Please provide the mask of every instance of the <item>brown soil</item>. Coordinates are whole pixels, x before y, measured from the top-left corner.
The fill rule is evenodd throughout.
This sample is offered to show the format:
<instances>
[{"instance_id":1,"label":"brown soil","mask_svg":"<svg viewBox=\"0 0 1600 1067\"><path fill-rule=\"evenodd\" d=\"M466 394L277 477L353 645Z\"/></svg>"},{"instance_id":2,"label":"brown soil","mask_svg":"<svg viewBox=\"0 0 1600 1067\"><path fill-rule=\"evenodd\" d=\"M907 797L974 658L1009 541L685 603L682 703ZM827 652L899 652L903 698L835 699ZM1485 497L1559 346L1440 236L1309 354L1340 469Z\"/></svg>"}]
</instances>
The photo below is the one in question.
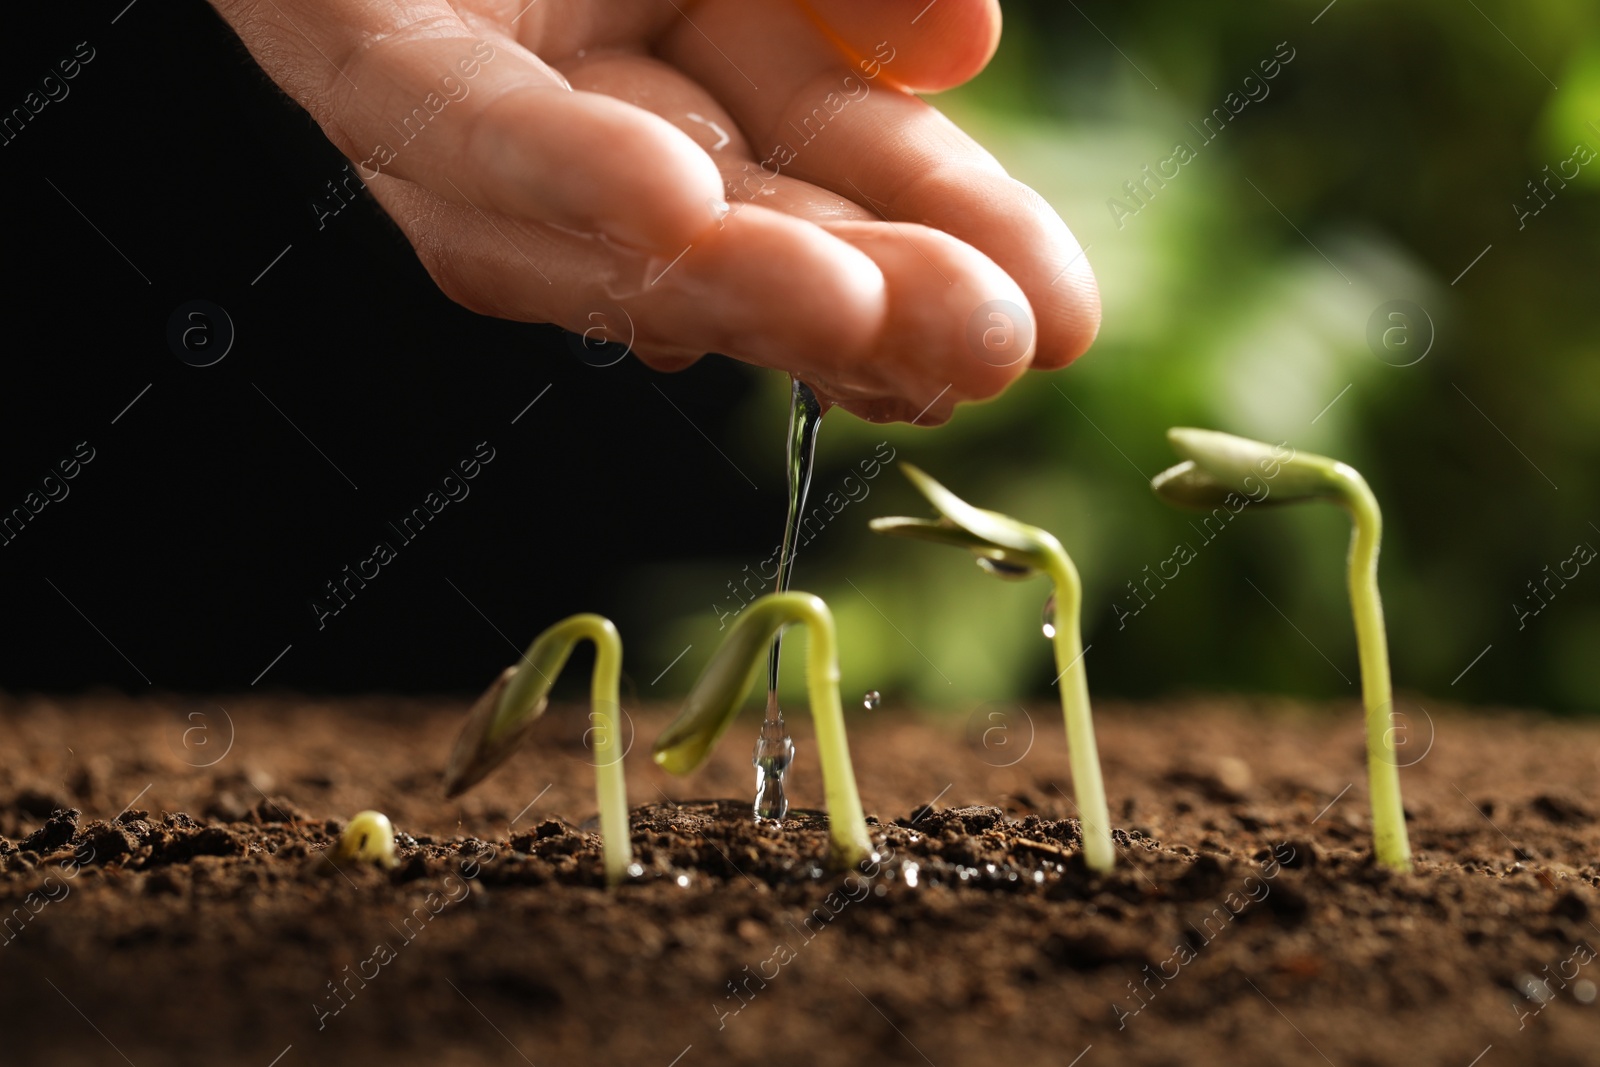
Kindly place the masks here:
<instances>
[{"instance_id":1,"label":"brown soil","mask_svg":"<svg viewBox=\"0 0 1600 1067\"><path fill-rule=\"evenodd\" d=\"M578 823L595 809L579 710L551 713L526 751L457 803L442 800L438 777L464 703L99 697L0 701L7 746L0 758L0 1062L65 1064L604 1063L689 1067L718 1063L1339 1064L1592 1064L1600 1028L1595 801L1600 727L1528 716L1441 714L1411 730L1404 780L1417 873L1397 877L1370 864L1359 711L1241 703L1098 708L1102 753L1122 857L1111 876L1092 878L1079 866L1060 714L1044 708L966 723L928 722L887 709L853 714L851 748L880 859L865 876L823 870L825 821L805 814L780 829L750 823L747 801L673 803L677 797L749 797L754 722L739 724L707 767L685 782L660 774L646 753L667 712L640 712L628 772L639 879L612 892L600 886L598 837ZM350 815L369 806L389 813L402 833L400 869L329 868L320 855ZM797 713L796 804L822 800L808 723Z\"/></svg>"}]
</instances>

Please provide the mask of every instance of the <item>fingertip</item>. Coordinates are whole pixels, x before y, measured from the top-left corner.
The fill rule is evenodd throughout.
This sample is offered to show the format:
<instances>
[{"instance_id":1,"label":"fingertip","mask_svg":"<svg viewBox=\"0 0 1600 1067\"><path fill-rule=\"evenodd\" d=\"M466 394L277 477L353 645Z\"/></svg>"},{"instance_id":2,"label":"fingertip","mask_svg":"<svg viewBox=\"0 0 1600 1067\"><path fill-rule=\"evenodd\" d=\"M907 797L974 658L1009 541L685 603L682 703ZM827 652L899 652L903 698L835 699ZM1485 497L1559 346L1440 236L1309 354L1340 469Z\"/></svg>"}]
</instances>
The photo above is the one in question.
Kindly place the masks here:
<instances>
[{"instance_id":1,"label":"fingertip","mask_svg":"<svg viewBox=\"0 0 1600 1067\"><path fill-rule=\"evenodd\" d=\"M907 20L908 6L898 2L863 2L859 0L803 0L802 7L819 29L862 73L882 77L914 92L936 92L955 87L971 79L987 65L998 47L1002 21L999 0L937 0L933 3L908 5L915 13Z\"/></svg>"},{"instance_id":2,"label":"fingertip","mask_svg":"<svg viewBox=\"0 0 1600 1067\"><path fill-rule=\"evenodd\" d=\"M704 357L700 354L689 355L667 350L650 351L636 348L632 352L640 362L654 371L665 374L677 373L697 363Z\"/></svg>"},{"instance_id":3,"label":"fingertip","mask_svg":"<svg viewBox=\"0 0 1600 1067\"><path fill-rule=\"evenodd\" d=\"M1040 342L1034 365L1037 370L1054 370L1070 365L1087 352L1097 337L1102 323L1102 304L1096 276L1086 256L1081 249L1072 261L1060 270L1059 275L1034 302L1040 317Z\"/></svg>"},{"instance_id":4,"label":"fingertip","mask_svg":"<svg viewBox=\"0 0 1600 1067\"><path fill-rule=\"evenodd\" d=\"M888 312L883 332L858 374L877 384L879 392L925 403L988 399L1003 391L1029 368L1036 352L1038 328L1028 296L1010 276L980 251L941 231L917 225L847 222L828 224L827 229L861 249L875 261L888 283Z\"/></svg>"},{"instance_id":5,"label":"fingertip","mask_svg":"<svg viewBox=\"0 0 1600 1067\"><path fill-rule=\"evenodd\" d=\"M986 162L969 162L936 168L910 185L895 203L896 210L931 227L950 233L985 253L1026 292L1036 319L1038 343L1033 366L1044 371L1064 367L1085 353L1099 332L1102 302L1089 257L1091 248L1081 245L1051 204L1033 189Z\"/></svg>"},{"instance_id":6,"label":"fingertip","mask_svg":"<svg viewBox=\"0 0 1600 1067\"><path fill-rule=\"evenodd\" d=\"M967 379L967 399L985 399L997 394L1033 365L1037 354L1039 333L1036 316L1026 296L1009 277L1001 274L1002 279L988 278L983 288L969 297L977 301L965 323L965 346L974 368L983 368Z\"/></svg>"}]
</instances>

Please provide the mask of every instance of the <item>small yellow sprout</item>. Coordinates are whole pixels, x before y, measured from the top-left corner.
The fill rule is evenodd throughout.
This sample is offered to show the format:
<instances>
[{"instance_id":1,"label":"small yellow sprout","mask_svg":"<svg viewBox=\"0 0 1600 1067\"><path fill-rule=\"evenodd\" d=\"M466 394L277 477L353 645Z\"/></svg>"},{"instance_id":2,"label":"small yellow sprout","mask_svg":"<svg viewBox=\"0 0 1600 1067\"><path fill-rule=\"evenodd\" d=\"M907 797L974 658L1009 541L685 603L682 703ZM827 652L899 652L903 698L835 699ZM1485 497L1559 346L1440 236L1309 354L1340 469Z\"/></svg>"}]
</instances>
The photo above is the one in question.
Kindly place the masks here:
<instances>
[{"instance_id":1,"label":"small yellow sprout","mask_svg":"<svg viewBox=\"0 0 1600 1067\"><path fill-rule=\"evenodd\" d=\"M332 851L332 859L336 862L369 862L387 869L398 867L393 826L389 818L376 810L366 810L359 813L349 822Z\"/></svg>"}]
</instances>

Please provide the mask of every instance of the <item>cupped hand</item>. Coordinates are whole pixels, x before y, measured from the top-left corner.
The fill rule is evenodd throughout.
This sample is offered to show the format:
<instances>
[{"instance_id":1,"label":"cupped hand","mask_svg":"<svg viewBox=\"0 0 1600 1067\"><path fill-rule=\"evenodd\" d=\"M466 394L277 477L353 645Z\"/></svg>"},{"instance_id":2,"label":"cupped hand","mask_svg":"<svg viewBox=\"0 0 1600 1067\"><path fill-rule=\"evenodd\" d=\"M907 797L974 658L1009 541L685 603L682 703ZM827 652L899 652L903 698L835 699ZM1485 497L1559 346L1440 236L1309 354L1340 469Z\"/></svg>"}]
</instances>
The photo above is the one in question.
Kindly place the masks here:
<instances>
[{"instance_id":1,"label":"cupped hand","mask_svg":"<svg viewBox=\"0 0 1600 1067\"><path fill-rule=\"evenodd\" d=\"M914 92L947 89L977 74L993 54L1001 25L995 0L264 0L213 0L270 76L311 113L406 234L443 292L474 311L626 342L651 367L676 370L709 351L792 372L826 399L873 421L943 422L958 401L994 396L1030 367L1054 370L1082 354L1099 328L1099 300L1092 272L1067 227L1047 204Z\"/></svg>"}]
</instances>

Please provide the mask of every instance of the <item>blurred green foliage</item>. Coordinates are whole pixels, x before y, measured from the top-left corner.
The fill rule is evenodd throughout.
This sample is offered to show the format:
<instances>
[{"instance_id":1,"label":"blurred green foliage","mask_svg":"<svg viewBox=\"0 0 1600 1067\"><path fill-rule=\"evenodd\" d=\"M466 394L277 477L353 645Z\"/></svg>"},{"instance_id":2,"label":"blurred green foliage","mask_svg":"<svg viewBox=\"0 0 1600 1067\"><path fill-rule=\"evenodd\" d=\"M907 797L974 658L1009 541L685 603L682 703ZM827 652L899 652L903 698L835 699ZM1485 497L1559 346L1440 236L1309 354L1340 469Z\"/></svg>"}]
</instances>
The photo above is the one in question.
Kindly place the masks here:
<instances>
[{"instance_id":1,"label":"blurred green foliage","mask_svg":"<svg viewBox=\"0 0 1600 1067\"><path fill-rule=\"evenodd\" d=\"M1600 421L1600 375L1595 326L1600 160L1546 186L1538 215L1529 189L1584 145L1600 150L1600 8L1567 0L1420 0L1404 6L1367 0L1211 4L1007 2L1005 34L997 59L976 81L935 101L1056 207L1086 246L1104 292L1104 327L1091 354L1066 372L1031 375L994 404L963 408L945 428L872 427L838 413L824 421L813 508L884 441L969 500L1056 531L1083 572L1090 683L1095 693L1146 696L1194 688L1357 698L1356 650L1343 579L1348 522L1325 509L1248 510L1212 540L1152 497L1146 480L1173 461L1162 432L1175 423L1216 428L1341 457L1364 472L1386 510L1382 574L1397 689L1432 698L1600 709L1600 568L1546 582L1579 541L1600 545L1596 428ZM825 595L839 618L846 692L881 689L886 705L918 703L960 712L992 699L1046 694L1054 671L1039 621L1047 583L995 583L950 553L867 534L871 516L928 513L897 471L886 469L801 552L795 586ZM762 561L723 559L647 577L662 615L651 649L665 661L691 641L708 652L719 638L717 610L737 607L726 587ZM1393 299L1420 304L1437 334L1424 360L1398 367L1369 348L1368 319ZM740 446L777 475L788 384L772 375L766 402L751 411ZM1207 144L1194 129L1283 46L1295 57ZM1171 156L1178 141L1196 153L1133 214L1124 183ZM1198 557L1164 585L1142 583L1182 542Z\"/></svg>"}]
</instances>

